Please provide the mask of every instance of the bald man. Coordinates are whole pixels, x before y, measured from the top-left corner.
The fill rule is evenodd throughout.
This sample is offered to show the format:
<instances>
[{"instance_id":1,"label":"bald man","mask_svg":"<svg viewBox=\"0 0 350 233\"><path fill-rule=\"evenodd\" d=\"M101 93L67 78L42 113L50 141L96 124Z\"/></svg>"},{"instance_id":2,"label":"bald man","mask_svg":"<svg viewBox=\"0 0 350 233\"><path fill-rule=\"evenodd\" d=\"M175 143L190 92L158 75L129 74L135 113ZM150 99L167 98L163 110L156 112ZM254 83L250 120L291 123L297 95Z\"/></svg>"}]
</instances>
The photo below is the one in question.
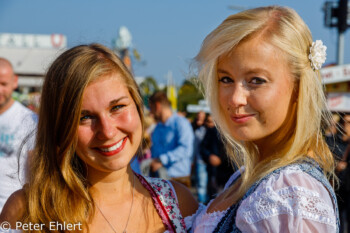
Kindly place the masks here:
<instances>
[{"instance_id":1,"label":"bald man","mask_svg":"<svg viewBox=\"0 0 350 233\"><path fill-rule=\"evenodd\" d=\"M13 69L11 64L8 60L1 58L0 59L0 114L4 113L7 110L13 105L14 101L12 98L12 94L15 89L17 88L18 84L18 77L14 74Z\"/></svg>"},{"instance_id":2,"label":"bald man","mask_svg":"<svg viewBox=\"0 0 350 233\"><path fill-rule=\"evenodd\" d=\"M25 179L25 166L28 152L32 149L34 142L33 137L29 137L28 142L24 144L21 150L22 141L36 128L37 116L31 111L20 103L16 101L12 98L12 94L18 85L18 78L14 73L13 68L10 62L4 58L0 58L0 212L2 209L4 204L9 196L15 191L21 188Z\"/></svg>"}]
</instances>

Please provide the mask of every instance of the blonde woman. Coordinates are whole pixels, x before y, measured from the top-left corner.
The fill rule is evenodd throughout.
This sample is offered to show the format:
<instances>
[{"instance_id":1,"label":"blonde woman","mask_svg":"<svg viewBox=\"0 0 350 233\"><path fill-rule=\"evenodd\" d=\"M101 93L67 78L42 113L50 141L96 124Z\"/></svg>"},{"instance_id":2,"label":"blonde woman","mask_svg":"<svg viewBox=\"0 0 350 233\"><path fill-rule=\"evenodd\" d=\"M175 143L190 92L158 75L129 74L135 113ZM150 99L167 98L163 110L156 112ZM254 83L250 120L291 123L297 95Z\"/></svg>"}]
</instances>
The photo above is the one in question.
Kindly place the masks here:
<instances>
[{"instance_id":1,"label":"blonde woman","mask_svg":"<svg viewBox=\"0 0 350 233\"><path fill-rule=\"evenodd\" d=\"M12 195L7 202L0 217L0 222L6 222L14 229L26 232L102 232L106 233L127 232L186 232L184 217L192 214L197 208L197 204L189 191L180 184L159 179L147 178L133 172L129 163L141 147L144 121L142 100L133 77L121 61L113 52L101 45L93 44L77 46L66 51L55 60L49 69L43 86L36 145L30 165L30 176L27 185Z\"/></svg>"},{"instance_id":2,"label":"blonde woman","mask_svg":"<svg viewBox=\"0 0 350 233\"><path fill-rule=\"evenodd\" d=\"M321 122L328 122L331 116L327 110L319 70L325 59L325 48L320 41L313 42L308 27L294 10L284 7L272 6L247 10L230 16L207 36L196 59L199 65L199 77L204 85L206 97L210 105L214 119L222 134L231 157L241 167L230 179L226 185L225 190L209 203L207 207L198 212L193 222L192 231L197 233L216 232L337 232L339 223L337 204L333 189L328 180L334 176L334 160L322 136Z\"/></svg>"}]
</instances>

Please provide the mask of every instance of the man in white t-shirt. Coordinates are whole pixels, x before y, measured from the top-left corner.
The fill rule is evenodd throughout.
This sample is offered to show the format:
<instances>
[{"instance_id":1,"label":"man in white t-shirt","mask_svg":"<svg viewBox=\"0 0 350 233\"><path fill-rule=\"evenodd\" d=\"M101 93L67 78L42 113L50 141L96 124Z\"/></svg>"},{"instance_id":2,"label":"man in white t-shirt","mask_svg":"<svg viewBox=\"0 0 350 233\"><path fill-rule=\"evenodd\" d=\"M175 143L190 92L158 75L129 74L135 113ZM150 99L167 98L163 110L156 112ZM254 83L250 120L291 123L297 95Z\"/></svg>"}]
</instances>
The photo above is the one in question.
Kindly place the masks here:
<instances>
[{"instance_id":1,"label":"man in white t-shirt","mask_svg":"<svg viewBox=\"0 0 350 233\"><path fill-rule=\"evenodd\" d=\"M25 169L28 153L33 147L34 139L34 130L36 126L37 119L37 115L21 104L13 99L12 96L13 91L17 88L18 78L14 73L11 63L7 60L0 57L0 213L8 197L15 191L21 188L25 180ZM28 135L28 141L22 145L22 144Z\"/></svg>"}]
</instances>

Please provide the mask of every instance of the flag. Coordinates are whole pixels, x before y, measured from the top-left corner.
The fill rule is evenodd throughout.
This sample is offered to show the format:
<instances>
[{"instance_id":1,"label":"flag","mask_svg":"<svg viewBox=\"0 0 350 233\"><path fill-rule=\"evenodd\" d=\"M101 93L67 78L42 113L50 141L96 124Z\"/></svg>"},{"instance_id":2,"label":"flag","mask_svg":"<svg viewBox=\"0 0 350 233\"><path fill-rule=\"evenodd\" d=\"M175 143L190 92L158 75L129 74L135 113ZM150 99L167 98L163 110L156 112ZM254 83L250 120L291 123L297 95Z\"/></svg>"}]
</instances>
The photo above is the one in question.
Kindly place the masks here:
<instances>
[{"instance_id":1,"label":"flag","mask_svg":"<svg viewBox=\"0 0 350 233\"><path fill-rule=\"evenodd\" d=\"M168 85L167 90L167 96L169 100L171 103L172 109L175 111L177 111L177 93L175 85Z\"/></svg>"}]
</instances>

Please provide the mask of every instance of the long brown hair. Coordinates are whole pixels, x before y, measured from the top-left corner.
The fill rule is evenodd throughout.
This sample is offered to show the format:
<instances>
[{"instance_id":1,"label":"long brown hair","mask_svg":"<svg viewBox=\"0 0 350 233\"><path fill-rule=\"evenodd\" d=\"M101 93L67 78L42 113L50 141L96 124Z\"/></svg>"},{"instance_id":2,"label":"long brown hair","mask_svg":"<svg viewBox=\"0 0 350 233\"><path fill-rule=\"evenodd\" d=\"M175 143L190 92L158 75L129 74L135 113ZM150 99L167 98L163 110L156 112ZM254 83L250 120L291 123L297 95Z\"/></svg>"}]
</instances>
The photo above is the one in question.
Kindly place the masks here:
<instances>
[{"instance_id":1,"label":"long brown hair","mask_svg":"<svg viewBox=\"0 0 350 233\"><path fill-rule=\"evenodd\" d=\"M29 223L38 223L46 225L40 232L53 232L48 229L50 222L81 223L85 226L94 209L92 198L88 190L88 184L86 178L86 166L75 153L77 141L77 131L79 123L83 93L90 82L100 77L116 73L121 73L125 83L135 103L143 126L143 102L136 83L129 71L119 58L109 49L98 44L76 46L66 51L57 58L50 67L47 73L43 84L36 143L33 155L30 161L28 184L24 188L27 204L23 221Z\"/></svg>"}]
</instances>

